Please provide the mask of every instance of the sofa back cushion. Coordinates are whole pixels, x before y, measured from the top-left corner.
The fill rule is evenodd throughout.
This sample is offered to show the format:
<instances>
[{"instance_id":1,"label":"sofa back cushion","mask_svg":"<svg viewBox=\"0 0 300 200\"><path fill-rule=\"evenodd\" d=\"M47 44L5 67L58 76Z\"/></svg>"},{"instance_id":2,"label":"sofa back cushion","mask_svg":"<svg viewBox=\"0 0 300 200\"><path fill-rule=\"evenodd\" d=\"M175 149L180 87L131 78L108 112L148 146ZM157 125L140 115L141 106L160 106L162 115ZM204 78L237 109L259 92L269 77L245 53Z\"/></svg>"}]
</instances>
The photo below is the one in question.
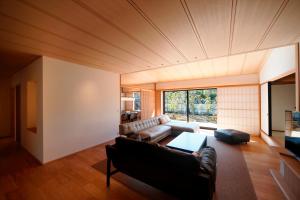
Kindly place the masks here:
<instances>
[{"instance_id":1,"label":"sofa back cushion","mask_svg":"<svg viewBox=\"0 0 300 200\"><path fill-rule=\"evenodd\" d=\"M116 146L121 152L125 154L125 156L131 157L135 157L141 162L147 162L155 168L168 171L168 170L177 171L185 171L189 173L198 172L200 168L200 164L198 160L191 154L171 149L160 145L156 143L146 142L142 142L127 138L122 137L118 137L116 140Z\"/></svg>"},{"instance_id":2,"label":"sofa back cushion","mask_svg":"<svg viewBox=\"0 0 300 200\"><path fill-rule=\"evenodd\" d=\"M167 115L161 115L159 118L159 120L161 124L165 124L171 121L170 117Z\"/></svg>"},{"instance_id":3,"label":"sofa back cushion","mask_svg":"<svg viewBox=\"0 0 300 200\"><path fill-rule=\"evenodd\" d=\"M121 124L119 126L119 134L121 135L125 135L129 133L136 133L144 129L159 125L160 123L158 117L154 117L149 119L143 120L141 120L129 123Z\"/></svg>"}]
</instances>

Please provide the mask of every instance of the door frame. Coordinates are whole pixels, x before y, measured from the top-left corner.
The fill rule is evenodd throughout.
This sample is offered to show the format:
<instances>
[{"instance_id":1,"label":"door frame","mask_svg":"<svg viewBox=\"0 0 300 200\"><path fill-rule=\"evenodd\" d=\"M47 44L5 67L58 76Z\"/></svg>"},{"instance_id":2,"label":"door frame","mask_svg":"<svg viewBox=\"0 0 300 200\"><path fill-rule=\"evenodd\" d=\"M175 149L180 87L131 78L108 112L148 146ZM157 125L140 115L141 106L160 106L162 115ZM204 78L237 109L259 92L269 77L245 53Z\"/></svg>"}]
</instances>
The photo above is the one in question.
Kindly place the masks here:
<instances>
[{"instance_id":1,"label":"door frame","mask_svg":"<svg viewBox=\"0 0 300 200\"><path fill-rule=\"evenodd\" d=\"M21 108L22 108L21 103L21 85L19 84L15 86L13 90L14 90L13 109L13 128L12 128L14 132L13 131L14 138L17 143L21 144L22 138L22 133L21 135L22 129L22 123L21 118L22 120L21 113L22 113Z\"/></svg>"},{"instance_id":2,"label":"door frame","mask_svg":"<svg viewBox=\"0 0 300 200\"><path fill-rule=\"evenodd\" d=\"M260 117L260 128L261 132L262 132L269 136L272 136L272 111L271 92L271 83L269 82L265 82L260 84ZM267 105L268 103L266 110L267 108L267 113L268 121L267 123L268 129L267 131L262 129L262 121L264 117L264 116L261 115L265 113L262 113L262 105L265 103L262 100L262 86L264 85L267 84L267 92L266 96L267 100Z\"/></svg>"}]
</instances>

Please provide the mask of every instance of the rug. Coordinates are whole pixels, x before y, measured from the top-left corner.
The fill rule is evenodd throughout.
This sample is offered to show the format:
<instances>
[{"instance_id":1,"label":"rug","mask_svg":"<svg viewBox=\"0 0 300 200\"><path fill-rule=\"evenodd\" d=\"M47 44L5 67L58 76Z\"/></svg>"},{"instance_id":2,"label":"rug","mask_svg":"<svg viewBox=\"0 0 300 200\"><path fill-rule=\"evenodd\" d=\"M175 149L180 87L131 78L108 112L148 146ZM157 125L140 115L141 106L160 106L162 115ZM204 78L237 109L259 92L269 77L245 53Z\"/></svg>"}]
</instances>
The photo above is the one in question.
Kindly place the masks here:
<instances>
[{"instance_id":1,"label":"rug","mask_svg":"<svg viewBox=\"0 0 300 200\"><path fill-rule=\"evenodd\" d=\"M214 147L217 153L217 170L216 191L214 195L214 200L253 200L257 199L251 180L247 167L246 163L239 145L232 145L226 144L217 140L213 136L208 136L207 145ZM111 178L121 183L131 189L150 199L176 199L176 198L142 182L128 176L122 173L116 173ZM101 173L106 174L106 160L103 160L91 166ZM168 138L159 143L163 145L167 144L172 138ZM113 187L113 184L110 185Z\"/></svg>"}]
</instances>

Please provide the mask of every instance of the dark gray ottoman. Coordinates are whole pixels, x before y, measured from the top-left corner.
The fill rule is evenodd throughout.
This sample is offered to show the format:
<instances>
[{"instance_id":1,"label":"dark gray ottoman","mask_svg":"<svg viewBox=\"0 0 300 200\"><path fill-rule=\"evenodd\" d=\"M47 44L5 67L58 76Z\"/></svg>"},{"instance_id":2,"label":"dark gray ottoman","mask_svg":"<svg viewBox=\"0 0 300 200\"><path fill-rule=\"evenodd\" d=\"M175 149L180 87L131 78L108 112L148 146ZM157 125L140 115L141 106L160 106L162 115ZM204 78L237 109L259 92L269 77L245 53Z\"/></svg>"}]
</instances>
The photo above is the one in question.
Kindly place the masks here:
<instances>
[{"instance_id":1,"label":"dark gray ottoman","mask_svg":"<svg viewBox=\"0 0 300 200\"><path fill-rule=\"evenodd\" d=\"M250 135L247 133L240 131L232 129L219 129L214 131L214 135L217 139L230 144L234 144L245 143L249 142L250 138Z\"/></svg>"}]
</instances>

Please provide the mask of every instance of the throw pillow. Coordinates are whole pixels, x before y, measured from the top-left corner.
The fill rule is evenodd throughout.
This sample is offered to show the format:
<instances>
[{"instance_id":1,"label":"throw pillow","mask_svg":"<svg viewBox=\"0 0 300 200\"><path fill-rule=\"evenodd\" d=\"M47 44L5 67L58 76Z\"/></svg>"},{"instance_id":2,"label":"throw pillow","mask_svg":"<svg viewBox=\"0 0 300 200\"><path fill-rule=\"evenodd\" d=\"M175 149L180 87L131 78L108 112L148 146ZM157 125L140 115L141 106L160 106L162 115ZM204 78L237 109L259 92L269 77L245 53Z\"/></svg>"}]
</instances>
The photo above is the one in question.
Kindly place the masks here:
<instances>
[{"instance_id":1,"label":"throw pillow","mask_svg":"<svg viewBox=\"0 0 300 200\"><path fill-rule=\"evenodd\" d=\"M160 124L164 124L169 122L170 121L171 121L169 117L170 116L164 115L159 118Z\"/></svg>"}]
</instances>

